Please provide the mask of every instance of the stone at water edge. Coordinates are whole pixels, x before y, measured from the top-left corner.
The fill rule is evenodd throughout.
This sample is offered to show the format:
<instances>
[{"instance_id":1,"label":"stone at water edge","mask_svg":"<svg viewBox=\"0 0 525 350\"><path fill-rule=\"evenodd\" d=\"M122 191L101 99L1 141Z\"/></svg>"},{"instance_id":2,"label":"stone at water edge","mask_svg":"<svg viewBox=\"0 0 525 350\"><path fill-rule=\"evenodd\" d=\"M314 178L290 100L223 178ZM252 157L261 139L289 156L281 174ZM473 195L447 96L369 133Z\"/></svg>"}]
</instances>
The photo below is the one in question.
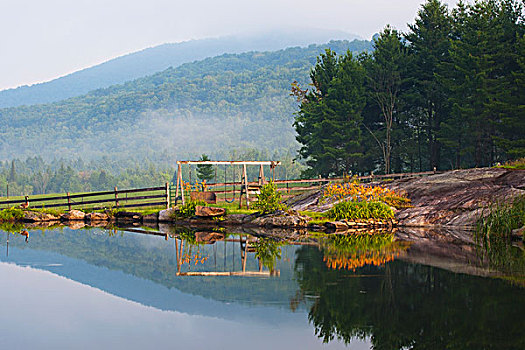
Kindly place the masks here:
<instances>
[{"instance_id":1,"label":"stone at water edge","mask_svg":"<svg viewBox=\"0 0 525 350\"><path fill-rule=\"evenodd\" d=\"M69 221L81 221L85 219L86 214L83 212L79 210L72 210L60 216L61 221L62 220Z\"/></svg>"},{"instance_id":2,"label":"stone at water edge","mask_svg":"<svg viewBox=\"0 0 525 350\"><path fill-rule=\"evenodd\" d=\"M59 219L58 217L51 214L46 213L42 213L29 211L25 211L24 214L23 221L26 222L43 222L54 221L58 221Z\"/></svg>"},{"instance_id":3,"label":"stone at water edge","mask_svg":"<svg viewBox=\"0 0 525 350\"><path fill-rule=\"evenodd\" d=\"M150 214L143 216L143 222L152 223L156 223L158 220L158 213L154 213Z\"/></svg>"},{"instance_id":4,"label":"stone at water edge","mask_svg":"<svg viewBox=\"0 0 525 350\"><path fill-rule=\"evenodd\" d=\"M327 222L323 225L326 227L332 230L339 231L345 231L349 229L348 225L346 225L346 223L339 221L335 221L331 222Z\"/></svg>"},{"instance_id":5,"label":"stone at water edge","mask_svg":"<svg viewBox=\"0 0 525 350\"><path fill-rule=\"evenodd\" d=\"M211 207L201 206L197 205L195 209L195 215L201 217L215 217L222 216L226 214L226 209L222 208Z\"/></svg>"},{"instance_id":6,"label":"stone at water edge","mask_svg":"<svg viewBox=\"0 0 525 350\"><path fill-rule=\"evenodd\" d=\"M158 215L158 221L163 222L171 222L175 220L176 209L174 208L168 208L170 209L161 210Z\"/></svg>"},{"instance_id":7,"label":"stone at water edge","mask_svg":"<svg viewBox=\"0 0 525 350\"><path fill-rule=\"evenodd\" d=\"M95 222L108 221L109 219L108 215L104 213L99 213L95 212L93 213L88 213L85 218L89 221L91 222Z\"/></svg>"}]
</instances>

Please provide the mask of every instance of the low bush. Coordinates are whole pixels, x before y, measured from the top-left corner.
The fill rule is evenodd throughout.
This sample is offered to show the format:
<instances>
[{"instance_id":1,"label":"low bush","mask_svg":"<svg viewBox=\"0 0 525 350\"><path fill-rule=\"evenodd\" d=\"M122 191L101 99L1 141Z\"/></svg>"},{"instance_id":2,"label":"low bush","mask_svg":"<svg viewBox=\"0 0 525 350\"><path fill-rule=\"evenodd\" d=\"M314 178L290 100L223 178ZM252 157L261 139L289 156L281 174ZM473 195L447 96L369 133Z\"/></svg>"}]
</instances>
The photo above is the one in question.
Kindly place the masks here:
<instances>
[{"instance_id":1,"label":"low bush","mask_svg":"<svg viewBox=\"0 0 525 350\"><path fill-rule=\"evenodd\" d=\"M394 212L389 206L381 202L348 201L344 201L336 204L327 212L327 216L331 219L335 220L350 219L390 219L394 217Z\"/></svg>"},{"instance_id":2,"label":"low bush","mask_svg":"<svg viewBox=\"0 0 525 350\"><path fill-rule=\"evenodd\" d=\"M178 213L178 216L180 216L183 218L188 218L194 216L196 211L196 206L199 205L204 206L207 204L203 201L199 200L189 200L183 205L182 205Z\"/></svg>"},{"instance_id":3,"label":"low bush","mask_svg":"<svg viewBox=\"0 0 525 350\"><path fill-rule=\"evenodd\" d=\"M286 206L281 202L281 193L277 191L275 184L273 182L269 182L261 187L260 194L257 195L258 201L251 206L262 214L266 214L274 212L278 210L286 210Z\"/></svg>"},{"instance_id":4,"label":"low bush","mask_svg":"<svg viewBox=\"0 0 525 350\"><path fill-rule=\"evenodd\" d=\"M5 210L0 210L0 221L14 221L22 219L24 216L23 210L19 208L13 207L12 208L4 209Z\"/></svg>"},{"instance_id":5,"label":"low bush","mask_svg":"<svg viewBox=\"0 0 525 350\"><path fill-rule=\"evenodd\" d=\"M331 183L324 188L322 200L324 201L329 200L346 200L355 202L359 202L363 201L368 202L381 202L397 208L403 208L410 207L410 199L405 196L407 195L379 186L373 186L360 184L357 180L352 182L339 184Z\"/></svg>"}]
</instances>

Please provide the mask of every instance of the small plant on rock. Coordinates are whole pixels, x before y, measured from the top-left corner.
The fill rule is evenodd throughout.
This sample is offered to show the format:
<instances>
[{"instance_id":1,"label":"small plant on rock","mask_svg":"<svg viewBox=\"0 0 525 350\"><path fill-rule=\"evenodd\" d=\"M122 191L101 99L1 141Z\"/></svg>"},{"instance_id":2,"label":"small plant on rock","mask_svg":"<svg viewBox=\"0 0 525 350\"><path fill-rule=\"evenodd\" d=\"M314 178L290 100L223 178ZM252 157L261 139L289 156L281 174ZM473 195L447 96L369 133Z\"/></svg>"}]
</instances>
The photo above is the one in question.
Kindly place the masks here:
<instances>
[{"instance_id":1,"label":"small plant on rock","mask_svg":"<svg viewBox=\"0 0 525 350\"><path fill-rule=\"evenodd\" d=\"M260 194L257 195L258 201L253 204L253 208L257 210L262 214L266 214L274 212L278 210L287 210L286 206L282 203L281 194L277 190L276 186L273 182L269 182L261 187Z\"/></svg>"},{"instance_id":2,"label":"small plant on rock","mask_svg":"<svg viewBox=\"0 0 525 350\"><path fill-rule=\"evenodd\" d=\"M183 205L181 207L178 213L181 217L186 218L188 218L194 216L196 211L196 207L197 205L201 205L205 206L207 204L203 201L199 200L189 200Z\"/></svg>"}]
</instances>

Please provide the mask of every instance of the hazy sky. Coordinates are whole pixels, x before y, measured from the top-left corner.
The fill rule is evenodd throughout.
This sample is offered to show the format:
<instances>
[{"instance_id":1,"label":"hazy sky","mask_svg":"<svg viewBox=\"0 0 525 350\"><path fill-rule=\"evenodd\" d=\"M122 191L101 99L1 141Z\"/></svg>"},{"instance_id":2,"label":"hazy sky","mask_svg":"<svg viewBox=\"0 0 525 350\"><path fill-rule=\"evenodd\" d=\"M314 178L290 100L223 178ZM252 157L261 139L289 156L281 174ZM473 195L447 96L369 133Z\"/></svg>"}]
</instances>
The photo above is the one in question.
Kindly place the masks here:
<instances>
[{"instance_id":1,"label":"hazy sky","mask_svg":"<svg viewBox=\"0 0 525 350\"><path fill-rule=\"evenodd\" d=\"M49 80L130 52L164 43L219 36L271 30L288 27L331 29L345 31L368 39L388 23L401 30L406 30L406 22L412 22L420 5L425 0L185 0L0 0L0 90L7 88ZM443 0L449 4L455 4L458 0Z\"/></svg>"}]
</instances>

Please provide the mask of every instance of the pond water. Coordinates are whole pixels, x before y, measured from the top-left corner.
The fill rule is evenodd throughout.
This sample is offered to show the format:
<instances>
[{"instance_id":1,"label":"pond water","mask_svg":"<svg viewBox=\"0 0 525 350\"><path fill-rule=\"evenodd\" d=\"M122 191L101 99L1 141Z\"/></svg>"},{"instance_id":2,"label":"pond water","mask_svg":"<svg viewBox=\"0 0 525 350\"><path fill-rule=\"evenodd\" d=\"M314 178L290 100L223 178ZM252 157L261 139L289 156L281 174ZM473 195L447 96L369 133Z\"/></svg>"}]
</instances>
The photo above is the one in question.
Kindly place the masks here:
<instances>
[{"instance_id":1,"label":"pond water","mask_svg":"<svg viewBox=\"0 0 525 350\"><path fill-rule=\"evenodd\" d=\"M29 231L28 241L23 235L0 231L0 301L2 308L0 315L0 346L5 349L57 349L86 348L141 349L145 348L230 349L333 349L525 349L525 289L521 283L502 278L480 277L424 264L404 245L386 240L368 238L350 242L345 239L287 244L245 235L180 231L177 236L162 236L102 229L74 230L67 228Z\"/></svg>"}]
</instances>

